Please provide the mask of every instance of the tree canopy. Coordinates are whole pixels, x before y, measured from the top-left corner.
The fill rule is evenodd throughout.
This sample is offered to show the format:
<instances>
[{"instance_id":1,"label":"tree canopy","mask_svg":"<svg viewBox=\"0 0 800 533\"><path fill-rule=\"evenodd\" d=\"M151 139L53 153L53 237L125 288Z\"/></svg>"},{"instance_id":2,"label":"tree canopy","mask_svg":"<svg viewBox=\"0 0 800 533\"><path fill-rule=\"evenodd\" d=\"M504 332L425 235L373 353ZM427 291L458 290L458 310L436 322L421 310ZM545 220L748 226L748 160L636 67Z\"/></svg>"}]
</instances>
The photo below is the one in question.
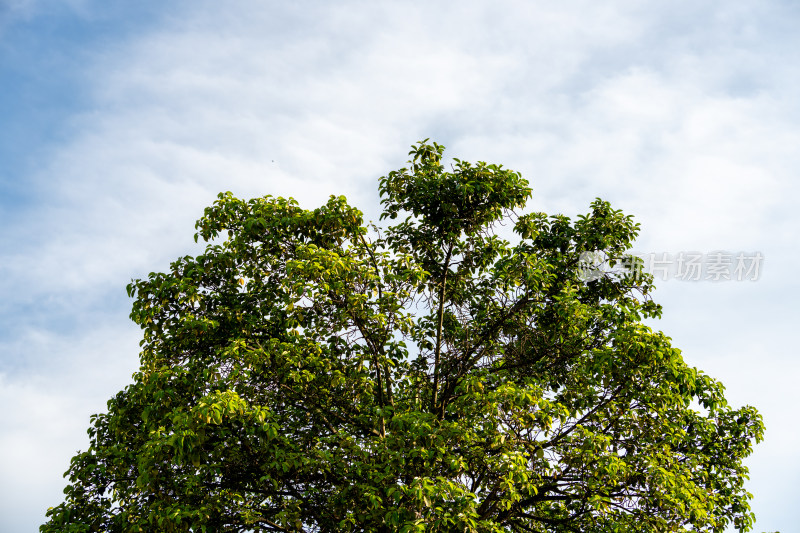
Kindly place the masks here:
<instances>
[{"instance_id":1,"label":"tree canopy","mask_svg":"<svg viewBox=\"0 0 800 533\"><path fill-rule=\"evenodd\" d=\"M362 213L337 196L315 210L302 210L294 200L268 196L244 201L223 193L196 224L196 238L208 242L203 254L177 259L168 270L131 283L127 292L135 298L131 318L144 329L140 368L129 385L108 402L108 411L91 417L89 449L72 458L64 502L50 510L41 531L168 531L638 532L749 530L753 524L742 461L762 437L762 419L753 407L732 408L725 401L722 384L687 364L668 337L642 323L662 311L652 300L653 277L624 267L587 278L581 271L581 253L600 252L613 259L626 257L640 226L599 198L586 215L571 218L522 211L532 191L520 174L498 165L455 160L445 165L443 146L423 140L411 149L409 165L380 179L383 226L364 223Z\"/></svg>"}]
</instances>

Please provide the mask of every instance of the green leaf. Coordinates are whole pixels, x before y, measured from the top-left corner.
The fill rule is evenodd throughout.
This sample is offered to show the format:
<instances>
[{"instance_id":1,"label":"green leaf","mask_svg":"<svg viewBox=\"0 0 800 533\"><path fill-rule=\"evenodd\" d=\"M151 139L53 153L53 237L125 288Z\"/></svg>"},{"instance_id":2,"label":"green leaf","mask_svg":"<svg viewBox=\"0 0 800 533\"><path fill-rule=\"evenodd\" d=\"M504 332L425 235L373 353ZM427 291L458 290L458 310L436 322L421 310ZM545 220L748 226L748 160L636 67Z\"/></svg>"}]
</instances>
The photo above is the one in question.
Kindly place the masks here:
<instances>
[{"instance_id":1,"label":"green leaf","mask_svg":"<svg viewBox=\"0 0 800 533\"><path fill-rule=\"evenodd\" d=\"M408 167L393 171L378 181L385 226L364 225L362 213L335 195L316 210L304 210L294 200L267 196L244 201L224 192L196 224L196 236L208 244L201 255L176 259L168 271L130 282L126 290L134 300L131 317L143 330L139 370L131 384L108 401L108 412L91 418L89 449L71 459L64 503L49 509L41 531L502 531L721 531L732 526L747 532L754 524L743 461L763 437L763 422L754 407L729 407L721 384L686 364L668 337L642 323L661 314L652 297L653 277L634 278L629 270L587 281L579 260L586 251L613 260L626 257L640 226L599 198L577 219L522 211L532 191L520 174L499 165L445 160L444 147L426 140L412 146ZM514 244L499 237L501 223L516 230Z\"/></svg>"}]
</instances>

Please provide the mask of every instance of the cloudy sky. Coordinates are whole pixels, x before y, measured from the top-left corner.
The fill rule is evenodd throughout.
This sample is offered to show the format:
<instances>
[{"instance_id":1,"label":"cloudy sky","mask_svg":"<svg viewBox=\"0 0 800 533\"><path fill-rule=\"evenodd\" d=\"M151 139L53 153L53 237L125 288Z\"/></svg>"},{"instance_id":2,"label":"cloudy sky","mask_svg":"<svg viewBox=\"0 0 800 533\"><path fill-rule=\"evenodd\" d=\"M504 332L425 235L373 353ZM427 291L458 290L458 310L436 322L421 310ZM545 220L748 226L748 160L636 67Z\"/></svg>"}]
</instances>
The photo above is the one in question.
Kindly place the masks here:
<instances>
[{"instance_id":1,"label":"cloudy sky","mask_svg":"<svg viewBox=\"0 0 800 533\"><path fill-rule=\"evenodd\" d=\"M800 403L796 346L800 216L796 213L800 159L800 4L787 0L670 1L405 1L401 2L232 0L226 1L0 0L0 401L0 531L36 531L47 507L59 503L70 456L87 446L88 417L128 382L137 365L139 330L129 321L126 283L166 267L178 256L195 252L193 223L221 190L247 198L266 194L292 196L309 208L341 193L373 219L378 215L377 178L404 164L411 143L429 137L446 146L449 156L500 163L523 173L535 189L531 209L576 216L601 196L642 223L638 252L760 252L764 258L756 281L661 281L655 298L666 308L658 327L671 336L687 360L723 382L733 405L754 404L765 417L767 436L749 461L758 531L795 531L800 439L794 407Z\"/></svg>"}]
</instances>

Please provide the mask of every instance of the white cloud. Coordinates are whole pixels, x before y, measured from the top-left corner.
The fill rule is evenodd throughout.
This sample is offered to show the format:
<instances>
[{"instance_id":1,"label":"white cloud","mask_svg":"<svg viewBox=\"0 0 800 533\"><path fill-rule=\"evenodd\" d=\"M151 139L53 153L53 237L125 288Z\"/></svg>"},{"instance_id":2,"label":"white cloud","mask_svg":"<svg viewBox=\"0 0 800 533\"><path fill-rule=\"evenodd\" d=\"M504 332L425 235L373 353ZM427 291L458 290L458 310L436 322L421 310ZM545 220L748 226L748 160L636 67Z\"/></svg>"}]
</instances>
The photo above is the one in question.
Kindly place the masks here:
<instances>
[{"instance_id":1,"label":"white cloud","mask_svg":"<svg viewBox=\"0 0 800 533\"><path fill-rule=\"evenodd\" d=\"M62 490L66 482L60 477L67 470L71 456L88 445L86 430L90 415L104 410L106 401L128 381L135 370L139 335L136 327L106 319L96 321L93 328L73 334L57 334L38 328L28 328L13 342L0 343L0 351L5 358L25 361L26 356L32 358L35 364L24 372L0 373L0 403L3 407L3 426L0 432L0 480L0 529L4 531L27 531L44 522L44 514L48 506L55 506L63 499ZM49 354L44 361L40 354Z\"/></svg>"},{"instance_id":2,"label":"white cloud","mask_svg":"<svg viewBox=\"0 0 800 533\"><path fill-rule=\"evenodd\" d=\"M778 3L739 2L725 5L570 2L544 7L526 2L473 2L456 8L445 2L386 4L355 2L340 4L237 1L225 3L193 2L166 19L165 26L145 28L137 39L97 51L86 71L94 106L73 119L71 141L55 148L34 179L42 200L8 229L14 252L4 252L0 289L12 305L34 306L43 322L16 334L2 346L19 354L21 346L73 364L36 368L36 379L10 372L0 384L0 398L21 404L13 427L0 433L0 442L23 458L36 451L63 463L30 465L27 481L46 507L61 486L51 474L62 472L90 412L127 381L136 353L136 336L119 321L68 335L52 332L63 316L126 312L119 294L131 277L141 276L192 250L193 223L220 190L246 197L266 194L294 196L309 208L324 202L329 194L344 194L371 218L377 218L377 177L404 163L408 145L428 136L448 146L449 156L498 162L522 172L534 184L533 208L572 214L585 211L595 195L609 199L644 223L641 245L645 250L765 249L769 271L785 277L799 254L792 249L800 109L791 88L798 84L797 62L785 52L796 48L798 38L782 30L790 10ZM773 319L758 318L788 297L785 278L767 278L749 288L665 285L659 292L670 306L666 326L675 325L687 356L726 376L731 396L741 398L755 369L779 370L784 362L773 355L791 346L788 303L777 305L783 314ZM753 390L763 393L765 416L775 426L790 418L797 392L781 403L763 376ZM766 336L756 357L740 350L730 368L702 341L703 335L725 339L724 347L749 346ZM737 298L749 302L750 321L729 330L722 326L736 314ZM784 450L796 435L784 427L769 432L771 450ZM774 464L760 450L752 460L754 481ZM1 477L23 475L15 463L0 463ZM780 500L772 488L760 485L757 501ZM796 478L800 469L795 460L784 469ZM82 383L103 383L86 391Z\"/></svg>"}]
</instances>

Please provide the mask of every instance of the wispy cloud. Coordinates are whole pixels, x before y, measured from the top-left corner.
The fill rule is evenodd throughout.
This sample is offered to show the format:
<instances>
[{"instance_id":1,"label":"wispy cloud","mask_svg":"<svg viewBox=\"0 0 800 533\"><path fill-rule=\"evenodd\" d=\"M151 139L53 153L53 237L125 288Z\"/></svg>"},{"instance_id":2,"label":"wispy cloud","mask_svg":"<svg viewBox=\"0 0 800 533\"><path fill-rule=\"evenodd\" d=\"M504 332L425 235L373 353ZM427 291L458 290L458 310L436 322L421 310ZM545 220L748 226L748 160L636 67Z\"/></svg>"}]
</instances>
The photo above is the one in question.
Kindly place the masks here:
<instances>
[{"instance_id":1,"label":"wispy cloud","mask_svg":"<svg viewBox=\"0 0 800 533\"><path fill-rule=\"evenodd\" d=\"M153 23L140 19L123 40L100 40L80 69L86 103L67 122L68 140L43 147L36 170L21 177L34 205L4 217L0 289L6 300L0 314L10 325L0 331L0 398L14 411L14 422L1 432L0 478L17 480L25 474L31 492L9 491L0 504L0 529L31 527L57 499L69 455L85 444L86 417L126 382L136 362L136 329L126 321L125 283L194 250L193 223L220 190L246 197L267 194L293 196L310 208L342 193L374 219L378 214L376 177L404 164L409 143L432 136L460 159L493 161L521 171L534 185L533 208L571 214L584 211L595 196L608 198L644 223L641 245L645 250L765 249L768 276L751 287L666 284L658 291L668 310L664 326L693 362L724 375L731 396L763 407L769 423L782 424L798 394L786 390L786 402L778 401L765 373L751 390L749 379L762 368L777 372L784 361L774 356L791 346L787 287L796 288L788 265L800 259L792 244L800 111L792 89L798 82L796 6L778 2L642 4L638 2L570 2L547 6L521 2L473 2L457 8L445 2L378 3L262 2L239 0L220 5L214 2L179 3ZM786 475L758 488L756 502L787 502L788 483L800 474L800 466L786 454L795 435L781 426L771 450L787 460ZM33 17L45 2L8 3L17 17ZM760 450L752 462L755 481L773 464ZM19 462L40 452L61 465L34 462L23 472ZM67 5L95 18L96 5L76 1ZM780 528L778 510L771 517L761 528ZM777 307L783 313L770 319L759 318ZM759 347L756 356L736 346ZM704 338L723 339L716 347Z\"/></svg>"}]
</instances>

